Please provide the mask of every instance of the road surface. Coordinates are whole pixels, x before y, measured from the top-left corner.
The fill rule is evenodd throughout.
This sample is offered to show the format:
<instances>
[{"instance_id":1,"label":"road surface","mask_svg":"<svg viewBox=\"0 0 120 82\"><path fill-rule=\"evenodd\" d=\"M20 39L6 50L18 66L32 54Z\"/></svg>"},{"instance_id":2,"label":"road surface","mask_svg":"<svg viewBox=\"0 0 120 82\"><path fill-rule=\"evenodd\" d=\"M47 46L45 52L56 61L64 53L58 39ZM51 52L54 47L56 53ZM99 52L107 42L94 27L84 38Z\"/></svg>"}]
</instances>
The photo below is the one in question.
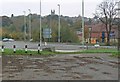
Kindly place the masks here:
<instances>
[{"instance_id":1,"label":"road surface","mask_svg":"<svg viewBox=\"0 0 120 82\"><path fill-rule=\"evenodd\" d=\"M63 52L61 51L72 52L79 51L83 49L86 49L85 45L84 47L81 45L76 45L65 43L47 43L47 45L43 45L45 44L43 42L41 47L43 48L50 47L54 47L56 51L58 51ZM38 49L38 46L39 42L27 42L19 41L15 41L13 42L3 42L2 45L4 45L5 48L13 48L13 45L16 45L16 48L19 49L24 49L25 48L25 44L29 45L28 46L28 49ZM115 48L117 47L111 46L101 46L99 47L110 48ZM95 46L88 46L88 48L95 48Z\"/></svg>"}]
</instances>

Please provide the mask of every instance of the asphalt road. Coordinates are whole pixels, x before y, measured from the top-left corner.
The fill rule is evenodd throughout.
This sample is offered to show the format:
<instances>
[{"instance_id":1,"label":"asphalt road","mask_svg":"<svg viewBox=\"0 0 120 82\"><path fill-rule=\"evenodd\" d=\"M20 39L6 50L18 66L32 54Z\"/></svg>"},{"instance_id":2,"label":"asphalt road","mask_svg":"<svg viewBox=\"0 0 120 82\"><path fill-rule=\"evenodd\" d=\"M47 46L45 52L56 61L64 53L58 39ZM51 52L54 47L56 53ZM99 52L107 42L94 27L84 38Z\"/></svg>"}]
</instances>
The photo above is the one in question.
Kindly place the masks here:
<instances>
[{"instance_id":1,"label":"asphalt road","mask_svg":"<svg viewBox=\"0 0 120 82\"><path fill-rule=\"evenodd\" d=\"M28 49L38 49L38 46L39 42L26 42L20 41L16 41L14 42L5 42L1 43L3 44L5 48L13 48L13 45L16 45L16 48L19 49L24 49L25 48L25 44L29 45L28 46ZM43 48L50 47L54 47L56 51L57 50L81 50L79 49L83 46L77 45L72 45L65 43L47 43L47 44L46 46L43 42L41 47Z\"/></svg>"},{"instance_id":2,"label":"asphalt road","mask_svg":"<svg viewBox=\"0 0 120 82\"><path fill-rule=\"evenodd\" d=\"M82 49L83 49L87 48L84 46L84 47L81 45L75 45L68 43L70 44L66 43L47 43L47 44L46 46L43 42L41 47L43 48L48 47L54 47L56 51L57 50L66 50L73 51L71 50L76 51L78 51ZM29 45L28 46L28 49L38 49L38 46L39 42L27 42L19 41L16 41L12 42L2 42L2 45L4 45L6 49L7 48L13 48L13 45L16 45L16 48L19 49L24 49L25 48L25 44ZM115 48L117 47L111 46L101 46L99 47L110 48ZM95 46L88 46L88 48L95 48Z\"/></svg>"}]
</instances>

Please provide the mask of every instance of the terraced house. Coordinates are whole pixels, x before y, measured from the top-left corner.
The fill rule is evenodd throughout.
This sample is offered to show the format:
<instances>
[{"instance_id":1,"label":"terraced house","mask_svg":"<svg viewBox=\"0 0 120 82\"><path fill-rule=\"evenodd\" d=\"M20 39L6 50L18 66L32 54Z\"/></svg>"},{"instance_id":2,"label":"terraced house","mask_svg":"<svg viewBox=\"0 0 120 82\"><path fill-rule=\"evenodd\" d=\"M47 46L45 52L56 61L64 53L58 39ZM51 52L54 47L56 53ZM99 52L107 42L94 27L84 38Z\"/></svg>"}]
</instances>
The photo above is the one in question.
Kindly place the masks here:
<instances>
[{"instance_id":1,"label":"terraced house","mask_svg":"<svg viewBox=\"0 0 120 82\"><path fill-rule=\"evenodd\" d=\"M107 34L105 25L101 23L97 23L99 24L88 25L87 27L89 28L89 43L90 43L94 44L98 42L101 43L106 43L107 41ZM117 37L118 39L118 26L117 25L113 25L112 29L111 27L111 32L109 38L110 36L110 43L117 43L118 42Z\"/></svg>"}]
</instances>

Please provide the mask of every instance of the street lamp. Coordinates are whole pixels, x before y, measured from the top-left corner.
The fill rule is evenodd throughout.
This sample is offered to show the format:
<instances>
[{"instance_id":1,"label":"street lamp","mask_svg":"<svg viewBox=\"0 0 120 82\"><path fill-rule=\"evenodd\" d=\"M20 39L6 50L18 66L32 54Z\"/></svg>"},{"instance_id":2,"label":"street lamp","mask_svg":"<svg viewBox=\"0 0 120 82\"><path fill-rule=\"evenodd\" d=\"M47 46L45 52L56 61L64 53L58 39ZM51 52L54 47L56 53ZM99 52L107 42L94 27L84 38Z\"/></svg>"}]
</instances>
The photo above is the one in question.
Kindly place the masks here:
<instances>
[{"instance_id":1,"label":"street lamp","mask_svg":"<svg viewBox=\"0 0 120 82\"><path fill-rule=\"evenodd\" d=\"M26 15L25 17L26 13L27 12L23 11L24 15L24 40L26 43Z\"/></svg>"},{"instance_id":2,"label":"street lamp","mask_svg":"<svg viewBox=\"0 0 120 82\"><path fill-rule=\"evenodd\" d=\"M41 30L41 0L40 1L40 52L41 50L42 42L42 38L41 33L42 35Z\"/></svg>"},{"instance_id":3,"label":"street lamp","mask_svg":"<svg viewBox=\"0 0 120 82\"><path fill-rule=\"evenodd\" d=\"M58 26L58 42L60 42L60 4L58 4L59 14Z\"/></svg>"},{"instance_id":4,"label":"street lamp","mask_svg":"<svg viewBox=\"0 0 120 82\"><path fill-rule=\"evenodd\" d=\"M32 10L28 9L29 13L29 41L33 40L32 39L32 35L31 37L32 34L31 29L31 11Z\"/></svg>"},{"instance_id":5,"label":"street lamp","mask_svg":"<svg viewBox=\"0 0 120 82\"><path fill-rule=\"evenodd\" d=\"M118 21L118 52L120 49L120 34L119 36L120 28L120 21ZM117 8L118 12L118 20L120 20L120 1L116 3L118 3L118 10Z\"/></svg>"},{"instance_id":6,"label":"street lamp","mask_svg":"<svg viewBox=\"0 0 120 82\"><path fill-rule=\"evenodd\" d=\"M82 0L82 43L84 47L84 0Z\"/></svg>"},{"instance_id":7,"label":"street lamp","mask_svg":"<svg viewBox=\"0 0 120 82\"><path fill-rule=\"evenodd\" d=\"M91 33L92 27L89 27L89 43L91 43Z\"/></svg>"},{"instance_id":8,"label":"street lamp","mask_svg":"<svg viewBox=\"0 0 120 82\"><path fill-rule=\"evenodd\" d=\"M118 3L118 18L120 18L120 0Z\"/></svg>"}]
</instances>

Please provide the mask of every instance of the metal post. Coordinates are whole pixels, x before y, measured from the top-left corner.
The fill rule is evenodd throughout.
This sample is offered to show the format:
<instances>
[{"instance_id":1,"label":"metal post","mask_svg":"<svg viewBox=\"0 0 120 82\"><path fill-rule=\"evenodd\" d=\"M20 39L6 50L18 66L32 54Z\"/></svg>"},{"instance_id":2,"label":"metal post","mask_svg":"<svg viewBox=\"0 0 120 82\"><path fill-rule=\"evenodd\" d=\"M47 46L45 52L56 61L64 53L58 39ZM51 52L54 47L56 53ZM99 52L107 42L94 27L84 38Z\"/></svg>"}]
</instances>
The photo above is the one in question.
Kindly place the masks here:
<instances>
[{"instance_id":1,"label":"metal post","mask_svg":"<svg viewBox=\"0 0 120 82\"><path fill-rule=\"evenodd\" d=\"M4 46L2 44L2 54L4 51Z\"/></svg>"},{"instance_id":2,"label":"metal post","mask_svg":"<svg viewBox=\"0 0 120 82\"><path fill-rule=\"evenodd\" d=\"M27 53L27 43L25 46L25 53Z\"/></svg>"},{"instance_id":3,"label":"metal post","mask_svg":"<svg viewBox=\"0 0 120 82\"><path fill-rule=\"evenodd\" d=\"M91 33L92 27L89 27L89 42L91 45Z\"/></svg>"},{"instance_id":4,"label":"metal post","mask_svg":"<svg viewBox=\"0 0 120 82\"><path fill-rule=\"evenodd\" d=\"M82 0L82 43L84 47L84 0Z\"/></svg>"},{"instance_id":5,"label":"metal post","mask_svg":"<svg viewBox=\"0 0 120 82\"><path fill-rule=\"evenodd\" d=\"M41 48L42 44L41 45L42 41L41 32L41 0L40 1L40 50L41 52Z\"/></svg>"},{"instance_id":6,"label":"metal post","mask_svg":"<svg viewBox=\"0 0 120 82\"><path fill-rule=\"evenodd\" d=\"M28 9L29 13L29 40L30 42L32 38L31 35L32 35L31 30L31 11L32 10Z\"/></svg>"},{"instance_id":7,"label":"metal post","mask_svg":"<svg viewBox=\"0 0 120 82\"><path fill-rule=\"evenodd\" d=\"M16 45L13 45L13 52L16 53Z\"/></svg>"},{"instance_id":8,"label":"metal post","mask_svg":"<svg viewBox=\"0 0 120 82\"><path fill-rule=\"evenodd\" d=\"M38 53L40 53L40 44L38 44Z\"/></svg>"},{"instance_id":9,"label":"metal post","mask_svg":"<svg viewBox=\"0 0 120 82\"><path fill-rule=\"evenodd\" d=\"M58 27L58 42L62 41L60 39L60 4L58 4L59 10L59 16Z\"/></svg>"},{"instance_id":10,"label":"metal post","mask_svg":"<svg viewBox=\"0 0 120 82\"><path fill-rule=\"evenodd\" d=\"M119 36L120 28L120 22L118 22L118 51L120 51L120 34ZM120 21L120 0L118 3L118 17Z\"/></svg>"},{"instance_id":11,"label":"metal post","mask_svg":"<svg viewBox=\"0 0 120 82\"><path fill-rule=\"evenodd\" d=\"M27 12L23 11L24 13L24 40L26 43L26 15L25 17L26 13Z\"/></svg>"}]
</instances>

